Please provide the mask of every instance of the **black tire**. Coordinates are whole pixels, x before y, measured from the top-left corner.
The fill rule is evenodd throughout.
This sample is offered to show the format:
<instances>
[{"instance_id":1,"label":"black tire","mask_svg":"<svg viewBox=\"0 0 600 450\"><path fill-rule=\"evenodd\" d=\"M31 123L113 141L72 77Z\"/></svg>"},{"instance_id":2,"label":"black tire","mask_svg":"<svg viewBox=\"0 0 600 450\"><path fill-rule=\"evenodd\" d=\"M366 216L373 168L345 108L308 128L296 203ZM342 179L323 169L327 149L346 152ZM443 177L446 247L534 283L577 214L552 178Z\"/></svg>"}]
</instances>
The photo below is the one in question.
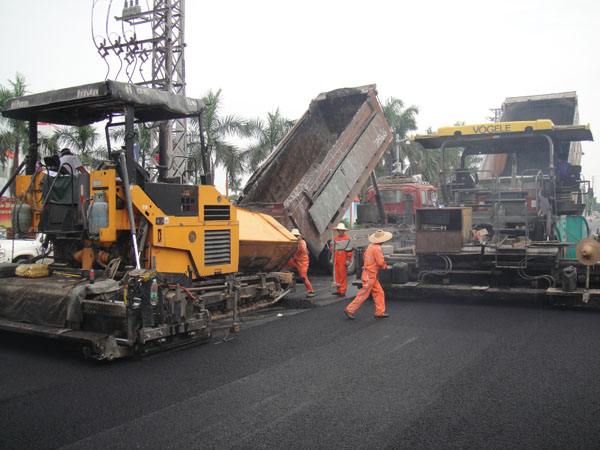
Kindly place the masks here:
<instances>
[{"instance_id":1,"label":"black tire","mask_svg":"<svg viewBox=\"0 0 600 450\"><path fill-rule=\"evenodd\" d=\"M333 259L328 245L321 253L319 257L319 266L324 269L327 275L333 275ZM348 267L347 272L348 275L354 275L356 268L356 259L357 258L353 257L351 263Z\"/></svg>"},{"instance_id":2,"label":"black tire","mask_svg":"<svg viewBox=\"0 0 600 450\"><path fill-rule=\"evenodd\" d=\"M330 276L333 272L333 266L332 262L331 253L329 249L329 242L323 250L322 250L317 259L317 267L326 274Z\"/></svg>"},{"instance_id":3,"label":"black tire","mask_svg":"<svg viewBox=\"0 0 600 450\"><path fill-rule=\"evenodd\" d=\"M347 269L347 274L350 275L354 275L354 274L356 270L356 256L355 258L353 254L353 257L350 264Z\"/></svg>"},{"instance_id":4,"label":"black tire","mask_svg":"<svg viewBox=\"0 0 600 450\"><path fill-rule=\"evenodd\" d=\"M0 263L0 278L4 278L11 277L15 276L15 272L17 267L19 264L15 263Z\"/></svg>"},{"instance_id":5,"label":"black tire","mask_svg":"<svg viewBox=\"0 0 600 450\"><path fill-rule=\"evenodd\" d=\"M29 263L29 262L32 257L33 256L22 255L20 256L19 256L13 260L13 263L18 264L24 264Z\"/></svg>"}]
</instances>

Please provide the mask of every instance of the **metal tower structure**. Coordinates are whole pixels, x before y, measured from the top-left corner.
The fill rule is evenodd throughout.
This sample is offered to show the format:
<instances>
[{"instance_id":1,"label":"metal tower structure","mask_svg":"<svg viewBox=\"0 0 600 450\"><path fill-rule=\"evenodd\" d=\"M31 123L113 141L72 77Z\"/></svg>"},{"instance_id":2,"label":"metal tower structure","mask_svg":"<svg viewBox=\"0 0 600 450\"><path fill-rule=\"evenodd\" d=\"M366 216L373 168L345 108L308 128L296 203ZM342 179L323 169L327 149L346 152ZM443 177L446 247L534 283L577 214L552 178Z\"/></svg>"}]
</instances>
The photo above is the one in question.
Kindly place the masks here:
<instances>
[{"instance_id":1,"label":"metal tower structure","mask_svg":"<svg viewBox=\"0 0 600 450\"><path fill-rule=\"evenodd\" d=\"M502 108L490 108L491 115L487 117L489 121L496 122L500 122L503 111Z\"/></svg>"},{"instance_id":2,"label":"metal tower structure","mask_svg":"<svg viewBox=\"0 0 600 450\"><path fill-rule=\"evenodd\" d=\"M121 16L116 16L115 20L121 23L121 34L109 33L107 25L105 38L100 42L94 40L99 53L108 65L107 79L111 71L109 58L117 57L120 63L115 79L119 77L125 64L125 73L129 82L140 85L164 90L185 96L185 41L184 37L185 11L185 0L154 0L152 9L144 11L137 0L125 0ZM151 145L154 149L159 139L161 152L159 156L160 177L172 177L182 175L186 167L187 147L186 143L187 131L186 120L160 123L160 137L152 129L151 136ZM107 19L111 12L109 4Z\"/></svg>"}]
</instances>

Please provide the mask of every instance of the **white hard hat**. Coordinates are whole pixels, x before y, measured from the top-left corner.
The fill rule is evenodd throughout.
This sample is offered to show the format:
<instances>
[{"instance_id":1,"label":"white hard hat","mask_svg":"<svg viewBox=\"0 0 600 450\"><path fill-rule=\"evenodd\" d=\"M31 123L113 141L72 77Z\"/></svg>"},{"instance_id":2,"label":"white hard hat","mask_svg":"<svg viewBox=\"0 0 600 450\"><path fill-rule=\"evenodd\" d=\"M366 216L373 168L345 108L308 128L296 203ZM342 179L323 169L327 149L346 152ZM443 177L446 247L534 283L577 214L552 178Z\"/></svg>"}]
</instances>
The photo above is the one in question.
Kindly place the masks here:
<instances>
[{"instance_id":1,"label":"white hard hat","mask_svg":"<svg viewBox=\"0 0 600 450\"><path fill-rule=\"evenodd\" d=\"M296 228L294 228L291 230L291 234L297 237L301 236L301 235L300 231Z\"/></svg>"},{"instance_id":2,"label":"white hard hat","mask_svg":"<svg viewBox=\"0 0 600 450\"><path fill-rule=\"evenodd\" d=\"M348 229L343 222L341 222L334 228L337 230L342 230L347 231Z\"/></svg>"}]
</instances>

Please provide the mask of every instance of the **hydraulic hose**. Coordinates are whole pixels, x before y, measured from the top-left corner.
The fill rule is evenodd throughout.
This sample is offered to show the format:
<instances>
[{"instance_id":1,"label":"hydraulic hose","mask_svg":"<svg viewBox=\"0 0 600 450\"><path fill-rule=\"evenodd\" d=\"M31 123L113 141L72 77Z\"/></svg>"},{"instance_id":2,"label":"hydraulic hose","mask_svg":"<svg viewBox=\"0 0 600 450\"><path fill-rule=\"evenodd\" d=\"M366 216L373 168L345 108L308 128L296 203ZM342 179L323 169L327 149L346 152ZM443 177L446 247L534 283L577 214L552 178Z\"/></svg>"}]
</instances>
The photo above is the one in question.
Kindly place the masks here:
<instances>
[{"instance_id":1,"label":"hydraulic hose","mask_svg":"<svg viewBox=\"0 0 600 450\"><path fill-rule=\"evenodd\" d=\"M134 254L136 266L136 270L141 268L138 248L134 217L133 213L133 209L130 190L130 186L127 168L126 158L124 153L121 153L119 159L121 167L121 174L123 182L125 195L128 214L130 225L130 229L132 244L134 250Z\"/></svg>"}]
</instances>

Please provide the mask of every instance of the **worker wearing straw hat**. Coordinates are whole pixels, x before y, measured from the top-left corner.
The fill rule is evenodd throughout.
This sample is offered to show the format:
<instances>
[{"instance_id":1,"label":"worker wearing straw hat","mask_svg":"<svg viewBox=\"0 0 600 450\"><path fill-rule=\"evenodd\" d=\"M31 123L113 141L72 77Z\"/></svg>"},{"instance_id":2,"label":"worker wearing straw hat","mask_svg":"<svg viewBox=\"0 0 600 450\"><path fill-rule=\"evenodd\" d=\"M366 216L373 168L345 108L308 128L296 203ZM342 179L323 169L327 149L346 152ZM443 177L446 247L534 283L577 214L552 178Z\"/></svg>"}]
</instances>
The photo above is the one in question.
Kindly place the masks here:
<instances>
[{"instance_id":1,"label":"worker wearing straw hat","mask_svg":"<svg viewBox=\"0 0 600 450\"><path fill-rule=\"evenodd\" d=\"M348 304L344 311L345 315L350 319L355 319L355 314L367 298L372 294L375 310L375 318L385 318L390 316L385 311L385 299L384 292L377 278L379 270L387 268L382 251L381 244L388 241L392 238L392 233L381 230L376 231L368 237L370 243L363 256L364 261L362 275L362 287L352 302Z\"/></svg>"},{"instance_id":2,"label":"worker wearing straw hat","mask_svg":"<svg viewBox=\"0 0 600 450\"><path fill-rule=\"evenodd\" d=\"M347 286L347 268L350 264L352 260L352 247L350 239L347 233L347 229L344 223L339 223L335 229L337 231L337 235L333 239L332 247L335 283L337 288L336 295L343 296L346 294Z\"/></svg>"},{"instance_id":3,"label":"worker wearing straw hat","mask_svg":"<svg viewBox=\"0 0 600 450\"><path fill-rule=\"evenodd\" d=\"M313 288L308 277L309 259L309 255L307 245L298 229L295 228L291 230L291 234L297 237L298 241L298 248L296 252L290 260L287 265L297 270L300 277L303 278L303 281L307 290L307 297L314 297L315 295Z\"/></svg>"}]
</instances>

